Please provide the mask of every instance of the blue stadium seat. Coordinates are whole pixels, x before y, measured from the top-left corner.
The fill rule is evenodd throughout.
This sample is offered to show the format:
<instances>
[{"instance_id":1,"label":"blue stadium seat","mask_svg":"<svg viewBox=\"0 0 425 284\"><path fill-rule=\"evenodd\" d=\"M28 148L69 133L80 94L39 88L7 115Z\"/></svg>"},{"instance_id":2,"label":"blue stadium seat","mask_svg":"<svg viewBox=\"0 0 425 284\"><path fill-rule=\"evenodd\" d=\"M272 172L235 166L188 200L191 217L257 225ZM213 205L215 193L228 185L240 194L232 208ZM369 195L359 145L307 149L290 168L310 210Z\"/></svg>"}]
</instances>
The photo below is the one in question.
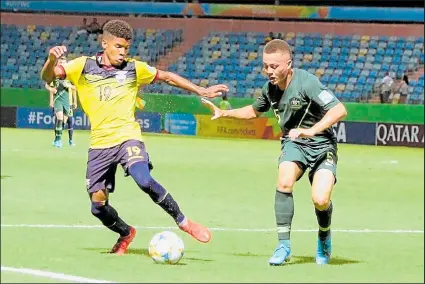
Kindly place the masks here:
<instances>
[{"instance_id":1,"label":"blue stadium seat","mask_svg":"<svg viewBox=\"0 0 425 284\"><path fill-rule=\"evenodd\" d=\"M346 101L357 101L368 92L372 90L373 86L390 70L400 74L409 68L417 68L418 64L424 64L423 37L399 37L377 36L364 37L360 35L343 36L330 34L311 34L297 33L295 38L285 35L294 49L294 66L303 68L315 74L320 67L320 80L331 88L337 96ZM261 72L263 40L266 34L262 33L244 32L213 32L203 38L167 69L199 83L201 79L209 79L209 84L224 83L228 84L237 96L250 98L259 84L266 81ZM95 53L98 49L97 36L77 35L77 27L48 27L38 26L32 34L20 27L1 24L1 54L2 86L44 88L38 74L45 57L37 53L59 43L67 45L74 55ZM183 34L181 30L154 30L134 29L137 40L129 51L133 54L153 64L180 42ZM146 90L158 92L172 92L187 95L188 93L164 84L155 85L146 87ZM422 75L416 84L412 79L412 92L418 95L414 102L423 101L423 85L424 79ZM49 37L43 38L43 31L49 31ZM18 70L18 65L23 67ZM12 80L12 76L18 79Z\"/></svg>"}]
</instances>

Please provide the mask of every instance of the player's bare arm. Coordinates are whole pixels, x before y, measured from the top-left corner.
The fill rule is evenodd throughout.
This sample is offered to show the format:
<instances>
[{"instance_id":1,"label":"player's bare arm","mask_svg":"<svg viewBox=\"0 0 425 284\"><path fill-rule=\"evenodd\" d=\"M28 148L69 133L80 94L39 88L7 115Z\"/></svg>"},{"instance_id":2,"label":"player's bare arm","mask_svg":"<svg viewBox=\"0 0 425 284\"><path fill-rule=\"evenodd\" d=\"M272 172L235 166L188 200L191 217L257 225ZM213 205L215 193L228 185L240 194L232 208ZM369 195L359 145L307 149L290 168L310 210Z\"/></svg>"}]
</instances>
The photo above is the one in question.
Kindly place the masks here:
<instances>
[{"instance_id":1,"label":"player's bare arm","mask_svg":"<svg viewBox=\"0 0 425 284\"><path fill-rule=\"evenodd\" d=\"M65 74L63 68L56 66L57 60L67 52L67 48L64 46L55 46L49 50L49 54L48 58L43 67L41 73L41 79L48 83L52 82L54 79L59 78L63 78Z\"/></svg>"},{"instance_id":2,"label":"player's bare arm","mask_svg":"<svg viewBox=\"0 0 425 284\"><path fill-rule=\"evenodd\" d=\"M157 80L162 81L170 85L184 89L191 92L195 93L200 96L204 97L213 98L221 95L229 90L227 86L221 84L212 86L208 88L203 88L176 74L168 71L157 70L158 74L157 75Z\"/></svg>"},{"instance_id":3,"label":"player's bare arm","mask_svg":"<svg viewBox=\"0 0 425 284\"><path fill-rule=\"evenodd\" d=\"M54 107L54 92L50 91L49 92L49 107L52 108Z\"/></svg>"},{"instance_id":4,"label":"player's bare arm","mask_svg":"<svg viewBox=\"0 0 425 284\"><path fill-rule=\"evenodd\" d=\"M73 104L72 105L73 109L77 109L78 104L77 103L77 91L75 87L76 86L72 86L74 87L72 90L72 100Z\"/></svg>"},{"instance_id":5,"label":"player's bare arm","mask_svg":"<svg viewBox=\"0 0 425 284\"><path fill-rule=\"evenodd\" d=\"M229 110L221 110L210 101L205 99L201 99L202 103L206 106L211 109L214 114L211 120L213 120L217 119L221 117L225 117L250 120L248 119L251 119L256 118L262 115L262 113L257 111L250 105L240 108Z\"/></svg>"},{"instance_id":6,"label":"player's bare arm","mask_svg":"<svg viewBox=\"0 0 425 284\"><path fill-rule=\"evenodd\" d=\"M57 89L50 86L49 85L48 83L45 83L45 88L51 93L55 94L57 93Z\"/></svg>"},{"instance_id":7,"label":"player's bare arm","mask_svg":"<svg viewBox=\"0 0 425 284\"><path fill-rule=\"evenodd\" d=\"M49 85L48 83L45 83L45 87L49 92L49 107L53 108L54 106L54 96L57 92L57 89L50 86Z\"/></svg>"},{"instance_id":8,"label":"player's bare arm","mask_svg":"<svg viewBox=\"0 0 425 284\"><path fill-rule=\"evenodd\" d=\"M76 96L77 92L77 88L70 82L64 81L63 84L68 89L72 96L72 108L75 109L77 108L77 98ZM61 69L60 67L59 69Z\"/></svg>"},{"instance_id":9,"label":"player's bare arm","mask_svg":"<svg viewBox=\"0 0 425 284\"><path fill-rule=\"evenodd\" d=\"M298 128L290 130L289 135L290 140L294 140L297 138L305 138L312 137L330 127L339 121L347 115L347 111L345 107L341 102L336 105L328 110L324 117L318 122L310 128L306 129Z\"/></svg>"}]
</instances>

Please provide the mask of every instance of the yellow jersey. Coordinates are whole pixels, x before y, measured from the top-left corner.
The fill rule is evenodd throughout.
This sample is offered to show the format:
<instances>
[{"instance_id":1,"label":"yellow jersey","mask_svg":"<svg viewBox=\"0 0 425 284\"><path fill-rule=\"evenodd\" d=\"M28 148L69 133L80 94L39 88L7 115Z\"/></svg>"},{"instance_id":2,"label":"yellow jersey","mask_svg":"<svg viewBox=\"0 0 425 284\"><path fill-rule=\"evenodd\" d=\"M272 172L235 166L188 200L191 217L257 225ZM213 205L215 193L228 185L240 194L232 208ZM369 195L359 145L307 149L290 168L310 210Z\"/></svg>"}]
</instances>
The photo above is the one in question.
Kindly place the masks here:
<instances>
[{"instance_id":1,"label":"yellow jersey","mask_svg":"<svg viewBox=\"0 0 425 284\"><path fill-rule=\"evenodd\" d=\"M157 69L148 65L147 63L131 59L126 59L120 68L102 65L102 54L100 53L92 57L81 56L61 66L66 74L65 78L70 81L76 86L79 99L82 108L88 117L91 125L90 148L96 149L109 148L120 144L131 139L143 141L140 126L134 116L137 94L140 86L150 84L155 80L157 73Z\"/></svg>"}]
</instances>

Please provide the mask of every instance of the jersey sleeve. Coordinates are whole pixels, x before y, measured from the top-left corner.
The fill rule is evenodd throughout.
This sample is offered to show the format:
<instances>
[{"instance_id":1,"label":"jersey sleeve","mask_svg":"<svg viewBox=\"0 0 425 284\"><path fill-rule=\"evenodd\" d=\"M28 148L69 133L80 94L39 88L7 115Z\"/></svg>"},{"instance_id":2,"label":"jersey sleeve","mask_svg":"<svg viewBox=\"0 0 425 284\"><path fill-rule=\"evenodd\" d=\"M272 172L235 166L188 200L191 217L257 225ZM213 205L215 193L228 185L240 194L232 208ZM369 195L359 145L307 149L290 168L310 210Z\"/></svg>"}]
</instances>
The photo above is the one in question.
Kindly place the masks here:
<instances>
[{"instance_id":1,"label":"jersey sleeve","mask_svg":"<svg viewBox=\"0 0 425 284\"><path fill-rule=\"evenodd\" d=\"M135 61L136 74L137 78L137 83L139 86L142 85L146 85L150 84L155 81L158 72L156 68L148 65L147 63L139 61Z\"/></svg>"},{"instance_id":2,"label":"jersey sleeve","mask_svg":"<svg viewBox=\"0 0 425 284\"><path fill-rule=\"evenodd\" d=\"M71 84L77 85L79 79L81 75L86 62L87 57L83 56L70 61L62 65L59 65L63 70L65 74L65 78L62 78L68 80L73 83Z\"/></svg>"},{"instance_id":3,"label":"jersey sleeve","mask_svg":"<svg viewBox=\"0 0 425 284\"><path fill-rule=\"evenodd\" d=\"M321 83L319 79L312 74L305 82L304 87L304 91L306 96L313 101L322 107L326 111L338 104L340 102L336 96L325 86Z\"/></svg>"},{"instance_id":4,"label":"jersey sleeve","mask_svg":"<svg viewBox=\"0 0 425 284\"><path fill-rule=\"evenodd\" d=\"M256 99L252 105L253 109L258 112L267 112L270 108L270 102L267 96L268 88L268 83L267 83L263 86L261 95Z\"/></svg>"}]
</instances>

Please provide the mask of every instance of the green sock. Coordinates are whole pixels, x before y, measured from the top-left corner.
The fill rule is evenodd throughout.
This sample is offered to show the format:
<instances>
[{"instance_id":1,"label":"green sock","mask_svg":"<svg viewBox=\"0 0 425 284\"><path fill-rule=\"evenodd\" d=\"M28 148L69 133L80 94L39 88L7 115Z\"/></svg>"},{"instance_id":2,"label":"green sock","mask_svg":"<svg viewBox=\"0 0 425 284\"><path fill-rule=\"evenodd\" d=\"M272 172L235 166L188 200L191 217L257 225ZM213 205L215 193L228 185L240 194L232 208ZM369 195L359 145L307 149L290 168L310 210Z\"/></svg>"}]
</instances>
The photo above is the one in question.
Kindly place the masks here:
<instances>
[{"instance_id":1,"label":"green sock","mask_svg":"<svg viewBox=\"0 0 425 284\"><path fill-rule=\"evenodd\" d=\"M320 211L316 208L315 207L315 211L317 219L319 226L319 228L318 235L321 241L325 240L328 236L330 232L331 220L333 208L333 205L331 201L329 207L325 210L324 211Z\"/></svg>"},{"instance_id":2,"label":"green sock","mask_svg":"<svg viewBox=\"0 0 425 284\"><path fill-rule=\"evenodd\" d=\"M284 193L276 190L275 201L275 212L277 228L278 236L279 241L284 240L289 240L290 236L292 220L294 215L294 202L292 193Z\"/></svg>"},{"instance_id":3,"label":"green sock","mask_svg":"<svg viewBox=\"0 0 425 284\"><path fill-rule=\"evenodd\" d=\"M63 120L56 120L55 129L55 141L60 141L61 139L63 127Z\"/></svg>"}]
</instances>

